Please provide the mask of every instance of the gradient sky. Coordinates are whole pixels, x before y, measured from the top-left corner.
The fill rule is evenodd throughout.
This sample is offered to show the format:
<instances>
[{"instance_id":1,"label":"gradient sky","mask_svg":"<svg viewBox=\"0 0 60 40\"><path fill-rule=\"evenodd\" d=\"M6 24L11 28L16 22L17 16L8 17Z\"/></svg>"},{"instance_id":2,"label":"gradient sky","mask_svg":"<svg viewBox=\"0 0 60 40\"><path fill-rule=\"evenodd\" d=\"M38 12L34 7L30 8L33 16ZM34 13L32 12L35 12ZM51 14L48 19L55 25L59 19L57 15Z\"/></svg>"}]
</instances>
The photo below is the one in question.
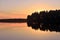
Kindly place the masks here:
<instances>
[{"instance_id":1,"label":"gradient sky","mask_svg":"<svg viewBox=\"0 0 60 40\"><path fill-rule=\"evenodd\" d=\"M0 0L0 18L26 18L28 14L31 14L32 12L39 11L37 12L44 10L51 10L60 9L60 0Z\"/></svg>"}]
</instances>

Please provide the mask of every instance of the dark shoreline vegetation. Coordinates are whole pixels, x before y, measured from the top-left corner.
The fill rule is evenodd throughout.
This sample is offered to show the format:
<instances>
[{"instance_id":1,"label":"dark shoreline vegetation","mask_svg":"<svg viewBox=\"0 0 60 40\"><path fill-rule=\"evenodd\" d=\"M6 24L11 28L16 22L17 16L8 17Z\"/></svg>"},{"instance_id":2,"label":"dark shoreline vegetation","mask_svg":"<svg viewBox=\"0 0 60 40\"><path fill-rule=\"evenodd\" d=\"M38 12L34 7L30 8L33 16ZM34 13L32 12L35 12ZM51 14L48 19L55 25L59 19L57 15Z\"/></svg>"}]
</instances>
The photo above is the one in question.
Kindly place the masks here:
<instances>
[{"instance_id":1,"label":"dark shoreline vegetation","mask_svg":"<svg viewBox=\"0 0 60 40\"><path fill-rule=\"evenodd\" d=\"M38 30L39 29L45 31L49 31L47 30L51 31L60 32L60 10L51 10L49 11L42 11L38 13L39 12L35 12L31 14L33 15L28 15L27 20L27 22L28 26L32 27L32 29Z\"/></svg>"},{"instance_id":2,"label":"dark shoreline vegetation","mask_svg":"<svg viewBox=\"0 0 60 40\"><path fill-rule=\"evenodd\" d=\"M35 12L31 14L33 15L29 15L28 14L27 19L0 19L0 22L7 23L5 22L10 23L20 23L27 22L27 24L29 27L33 27L31 28L37 30L39 29L45 31L49 31L47 30L52 31L60 32L60 10L49 10L51 11L47 11Z\"/></svg>"},{"instance_id":3,"label":"dark shoreline vegetation","mask_svg":"<svg viewBox=\"0 0 60 40\"><path fill-rule=\"evenodd\" d=\"M3 23L23 23L27 22L27 19L18 19L14 18L16 19L0 19L0 22Z\"/></svg>"}]
</instances>

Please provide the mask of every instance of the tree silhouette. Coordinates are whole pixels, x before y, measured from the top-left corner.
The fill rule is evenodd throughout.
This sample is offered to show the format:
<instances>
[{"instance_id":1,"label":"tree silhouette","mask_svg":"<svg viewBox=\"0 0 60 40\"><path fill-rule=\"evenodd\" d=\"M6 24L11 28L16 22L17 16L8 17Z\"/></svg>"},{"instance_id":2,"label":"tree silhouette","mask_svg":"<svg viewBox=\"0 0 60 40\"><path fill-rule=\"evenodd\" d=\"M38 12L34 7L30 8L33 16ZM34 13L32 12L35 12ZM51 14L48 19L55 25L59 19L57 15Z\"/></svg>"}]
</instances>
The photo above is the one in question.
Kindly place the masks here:
<instances>
[{"instance_id":1,"label":"tree silhouette","mask_svg":"<svg viewBox=\"0 0 60 40\"><path fill-rule=\"evenodd\" d=\"M46 31L45 30L55 31L58 32L59 31L60 33L60 10L51 10L49 11L42 11L38 13L39 12L35 12L31 14L33 15L28 15L27 19L27 23L29 27L30 26L34 29L38 29Z\"/></svg>"}]
</instances>

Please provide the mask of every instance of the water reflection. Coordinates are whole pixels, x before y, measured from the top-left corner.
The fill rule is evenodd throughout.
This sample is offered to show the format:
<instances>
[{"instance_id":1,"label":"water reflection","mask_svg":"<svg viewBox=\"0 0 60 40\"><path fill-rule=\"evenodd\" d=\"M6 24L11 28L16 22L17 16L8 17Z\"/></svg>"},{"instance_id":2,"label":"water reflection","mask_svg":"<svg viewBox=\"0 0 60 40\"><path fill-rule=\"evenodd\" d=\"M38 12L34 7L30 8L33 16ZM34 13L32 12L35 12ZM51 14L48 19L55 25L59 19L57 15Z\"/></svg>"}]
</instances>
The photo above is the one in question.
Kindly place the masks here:
<instances>
[{"instance_id":1,"label":"water reflection","mask_svg":"<svg viewBox=\"0 0 60 40\"><path fill-rule=\"evenodd\" d=\"M28 27L26 23L0 23L0 40L59 40L60 38L60 33L59 32L55 33L57 32L48 32L50 31L47 32L38 30L34 30Z\"/></svg>"},{"instance_id":2,"label":"water reflection","mask_svg":"<svg viewBox=\"0 0 60 40\"><path fill-rule=\"evenodd\" d=\"M42 24L36 23L32 22L34 23L27 22L28 26L31 27L32 27L32 29L38 30L39 29L43 31L49 31L53 32L51 31L60 32L60 25L53 25L51 24L52 25L48 24L40 23Z\"/></svg>"}]
</instances>

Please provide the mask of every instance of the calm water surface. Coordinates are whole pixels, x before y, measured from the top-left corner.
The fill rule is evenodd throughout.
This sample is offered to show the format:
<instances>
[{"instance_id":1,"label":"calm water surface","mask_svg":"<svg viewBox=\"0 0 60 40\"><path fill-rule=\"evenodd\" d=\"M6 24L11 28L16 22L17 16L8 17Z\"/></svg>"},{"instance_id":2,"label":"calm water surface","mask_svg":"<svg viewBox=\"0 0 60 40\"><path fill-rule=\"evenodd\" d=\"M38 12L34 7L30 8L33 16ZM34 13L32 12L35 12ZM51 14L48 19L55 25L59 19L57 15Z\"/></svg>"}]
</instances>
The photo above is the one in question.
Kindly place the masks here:
<instances>
[{"instance_id":1,"label":"calm water surface","mask_svg":"<svg viewBox=\"0 0 60 40\"><path fill-rule=\"evenodd\" d=\"M35 30L30 27L28 27L26 23L0 23L0 40L60 40L60 32L51 32L47 31Z\"/></svg>"}]
</instances>

